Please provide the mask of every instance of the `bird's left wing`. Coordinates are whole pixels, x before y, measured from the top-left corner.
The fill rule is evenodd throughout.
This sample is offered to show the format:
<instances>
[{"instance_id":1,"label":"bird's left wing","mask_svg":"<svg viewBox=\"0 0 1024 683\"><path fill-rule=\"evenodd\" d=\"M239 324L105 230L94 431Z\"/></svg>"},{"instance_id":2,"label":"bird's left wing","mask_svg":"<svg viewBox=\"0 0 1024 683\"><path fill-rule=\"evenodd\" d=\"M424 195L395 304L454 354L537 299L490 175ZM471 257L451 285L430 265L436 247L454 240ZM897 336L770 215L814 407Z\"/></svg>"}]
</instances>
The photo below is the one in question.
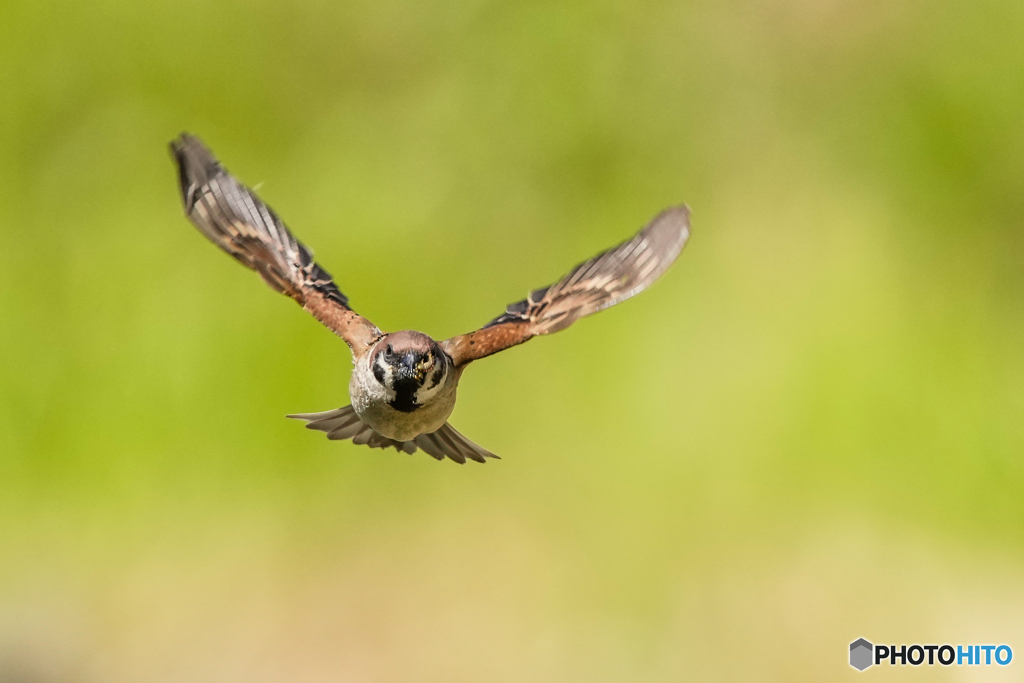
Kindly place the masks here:
<instances>
[{"instance_id":1,"label":"bird's left wing","mask_svg":"<svg viewBox=\"0 0 1024 683\"><path fill-rule=\"evenodd\" d=\"M664 210L632 238L578 265L556 283L531 292L528 298L508 306L505 313L477 331L446 340L441 345L459 367L528 340L534 336L553 333L565 328L581 317L594 313L631 297L644 290L662 275L674 261L687 241L690 232L689 211L685 205Z\"/></svg>"},{"instance_id":2,"label":"bird's left wing","mask_svg":"<svg viewBox=\"0 0 1024 683\"><path fill-rule=\"evenodd\" d=\"M280 218L249 189L232 176L197 138L188 134L183 134L171 144L171 150L178 166L182 199L187 217L209 239L244 265L258 272L271 288L292 298L345 341L357 356L382 333L375 325L349 308L347 298L339 289L329 274L314 261L312 252L294 237Z\"/></svg>"}]
</instances>

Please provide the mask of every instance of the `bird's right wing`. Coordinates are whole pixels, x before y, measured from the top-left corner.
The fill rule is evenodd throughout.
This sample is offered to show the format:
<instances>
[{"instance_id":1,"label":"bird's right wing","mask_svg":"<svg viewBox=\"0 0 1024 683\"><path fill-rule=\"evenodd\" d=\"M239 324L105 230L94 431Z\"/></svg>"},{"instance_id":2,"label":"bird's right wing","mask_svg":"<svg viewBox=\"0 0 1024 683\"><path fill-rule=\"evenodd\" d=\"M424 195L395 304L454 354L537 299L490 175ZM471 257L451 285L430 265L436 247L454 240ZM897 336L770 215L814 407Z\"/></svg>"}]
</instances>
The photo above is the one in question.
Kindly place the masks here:
<instances>
[{"instance_id":1,"label":"bird's right wing","mask_svg":"<svg viewBox=\"0 0 1024 683\"><path fill-rule=\"evenodd\" d=\"M632 238L580 264L554 284L532 291L528 298L508 306L505 313L477 331L446 340L442 345L458 367L529 340L534 336L552 333L564 329L580 318L616 304L643 291L662 275L678 256L690 235L689 210L686 206L678 206L662 212Z\"/></svg>"},{"instance_id":2,"label":"bird's right wing","mask_svg":"<svg viewBox=\"0 0 1024 683\"><path fill-rule=\"evenodd\" d=\"M187 218L209 239L244 265L258 272L271 288L292 298L346 342L357 356L381 335L380 329L348 307L348 299L334 283L330 275L314 261L312 252L294 237L278 216L251 191L225 170L199 139L188 134L183 134L171 144L171 150L178 166L182 199Z\"/></svg>"}]
</instances>

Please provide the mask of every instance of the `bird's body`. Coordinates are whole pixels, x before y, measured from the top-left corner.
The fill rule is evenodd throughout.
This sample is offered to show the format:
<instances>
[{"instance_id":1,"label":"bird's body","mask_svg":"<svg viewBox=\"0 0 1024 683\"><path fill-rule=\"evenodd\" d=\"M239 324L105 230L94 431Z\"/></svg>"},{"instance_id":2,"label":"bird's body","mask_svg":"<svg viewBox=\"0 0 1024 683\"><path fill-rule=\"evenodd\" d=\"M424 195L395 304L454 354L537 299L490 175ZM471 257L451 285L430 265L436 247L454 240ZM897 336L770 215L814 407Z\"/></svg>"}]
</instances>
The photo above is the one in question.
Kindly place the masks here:
<instances>
[{"instance_id":1,"label":"bird's body","mask_svg":"<svg viewBox=\"0 0 1024 683\"><path fill-rule=\"evenodd\" d=\"M410 441L420 434L435 432L443 426L454 409L459 375L452 360L436 342L423 333L405 331L385 336L368 352L355 361L349 387L352 406L357 415L377 433L395 441ZM433 376L425 377L422 385L416 385L414 376L404 388L399 378L386 376L391 369L386 363L374 362L375 354L383 355L390 344L396 354L401 352L412 339L425 347L434 346L431 362L425 372ZM404 343L396 353L393 348ZM384 374L383 382L379 377Z\"/></svg>"},{"instance_id":2,"label":"bird's body","mask_svg":"<svg viewBox=\"0 0 1024 683\"><path fill-rule=\"evenodd\" d=\"M348 307L348 300L328 274L265 203L227 172L198 139L185 133L170 145L178 166L180 187L186 215L206 237L246 266L257 271L272 288L291 297L344 340L352 350L354 367L349 388L351 405L321 413L290 415L308 421L307 427L325 432L331 440L350 439L355 443L381 448L392 447L411 454L420 448L438 460L447 457L463 464L467 458L481 462L495 455L466 439L446 422L454 409L458 382L469 363L541 335L560 331L576 320L635 295L653 283L675 260L689 236L689 211L684 205L664 211L631 239L579 265L554 284L531 292L528 298L508 306L505 312L481 329L438 342L422 332L404 331L387 334Z\"/></svg>"}]
</instances>

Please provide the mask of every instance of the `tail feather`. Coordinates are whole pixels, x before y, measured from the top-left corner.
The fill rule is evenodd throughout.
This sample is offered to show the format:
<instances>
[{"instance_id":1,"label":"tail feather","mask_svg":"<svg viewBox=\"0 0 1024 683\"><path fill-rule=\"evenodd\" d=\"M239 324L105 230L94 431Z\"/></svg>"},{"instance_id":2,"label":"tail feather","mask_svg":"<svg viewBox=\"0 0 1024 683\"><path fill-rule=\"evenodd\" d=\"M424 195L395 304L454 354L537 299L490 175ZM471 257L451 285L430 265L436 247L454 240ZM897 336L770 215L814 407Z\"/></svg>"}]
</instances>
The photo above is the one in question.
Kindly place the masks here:
<instances>
[{"instance_id":1,"label":"tail feather","mask_svg":"<svg viewBox=\"0 0 1024 683\"><path fill-rule=\"evenodd\" d=\"M446 456L460 463L464 463L467 458L482 463L488 458L500 459L498 456L472 442L452 427L449 423L445 423L439 430L430 434L422 434L416 437L415 441L418 446L433 456L440 459Z\"/></svg>"},{"instance_id":2,"label":"tail feather","mask_svg":"<svg viewBox=\"0 0 1024 683\"><path fill-rule=\"evenodd\" d=\"M331 411L288 415L289 418L305 420L307 428L325 432L329 440L346 440L351 439L354 444L384 449L391 447L408 454L415 453L419 448L435 459L442 460L447 457L461 465L468 459L483 463L488 458L498 458L498 456L468 440L446 422L437 432L418 435L414 440L406 441L393 440L378 433L360 419L351 406L345 406Z\"/></svg>"},{"instance_id":3,"label":"tail feather","mask_svg":"<svg viewBox=\"0 0 1024 683\"><path fill-rule=\"evenodd\" d=\"M360 420L356 420L346 424L342 424L328 429L322 429L328 432L328 439L333 440L344 440L353 438L362 431L369 428Z\"/></svg>"}]
</instances>

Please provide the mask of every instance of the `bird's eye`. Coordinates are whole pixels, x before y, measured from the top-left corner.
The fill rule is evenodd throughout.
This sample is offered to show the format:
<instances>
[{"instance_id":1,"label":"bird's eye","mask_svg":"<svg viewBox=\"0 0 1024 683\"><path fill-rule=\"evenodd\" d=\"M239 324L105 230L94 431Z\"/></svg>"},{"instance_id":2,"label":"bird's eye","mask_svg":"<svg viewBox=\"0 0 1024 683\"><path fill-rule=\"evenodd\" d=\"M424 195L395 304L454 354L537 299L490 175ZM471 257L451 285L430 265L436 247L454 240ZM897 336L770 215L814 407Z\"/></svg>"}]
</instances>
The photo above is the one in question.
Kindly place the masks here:
<instances>
[{"instance_id":1,"label":"bird's eye","mask_svg":"<svg viewBox=\"0 0 1024 683\"><path fill-rule=\"evenodd\" d=\"M388 344L386 347L385 352L385 356L389 356L389 357L393 355L393 349L392 345Z\"/></svg>"}]
</instances>

